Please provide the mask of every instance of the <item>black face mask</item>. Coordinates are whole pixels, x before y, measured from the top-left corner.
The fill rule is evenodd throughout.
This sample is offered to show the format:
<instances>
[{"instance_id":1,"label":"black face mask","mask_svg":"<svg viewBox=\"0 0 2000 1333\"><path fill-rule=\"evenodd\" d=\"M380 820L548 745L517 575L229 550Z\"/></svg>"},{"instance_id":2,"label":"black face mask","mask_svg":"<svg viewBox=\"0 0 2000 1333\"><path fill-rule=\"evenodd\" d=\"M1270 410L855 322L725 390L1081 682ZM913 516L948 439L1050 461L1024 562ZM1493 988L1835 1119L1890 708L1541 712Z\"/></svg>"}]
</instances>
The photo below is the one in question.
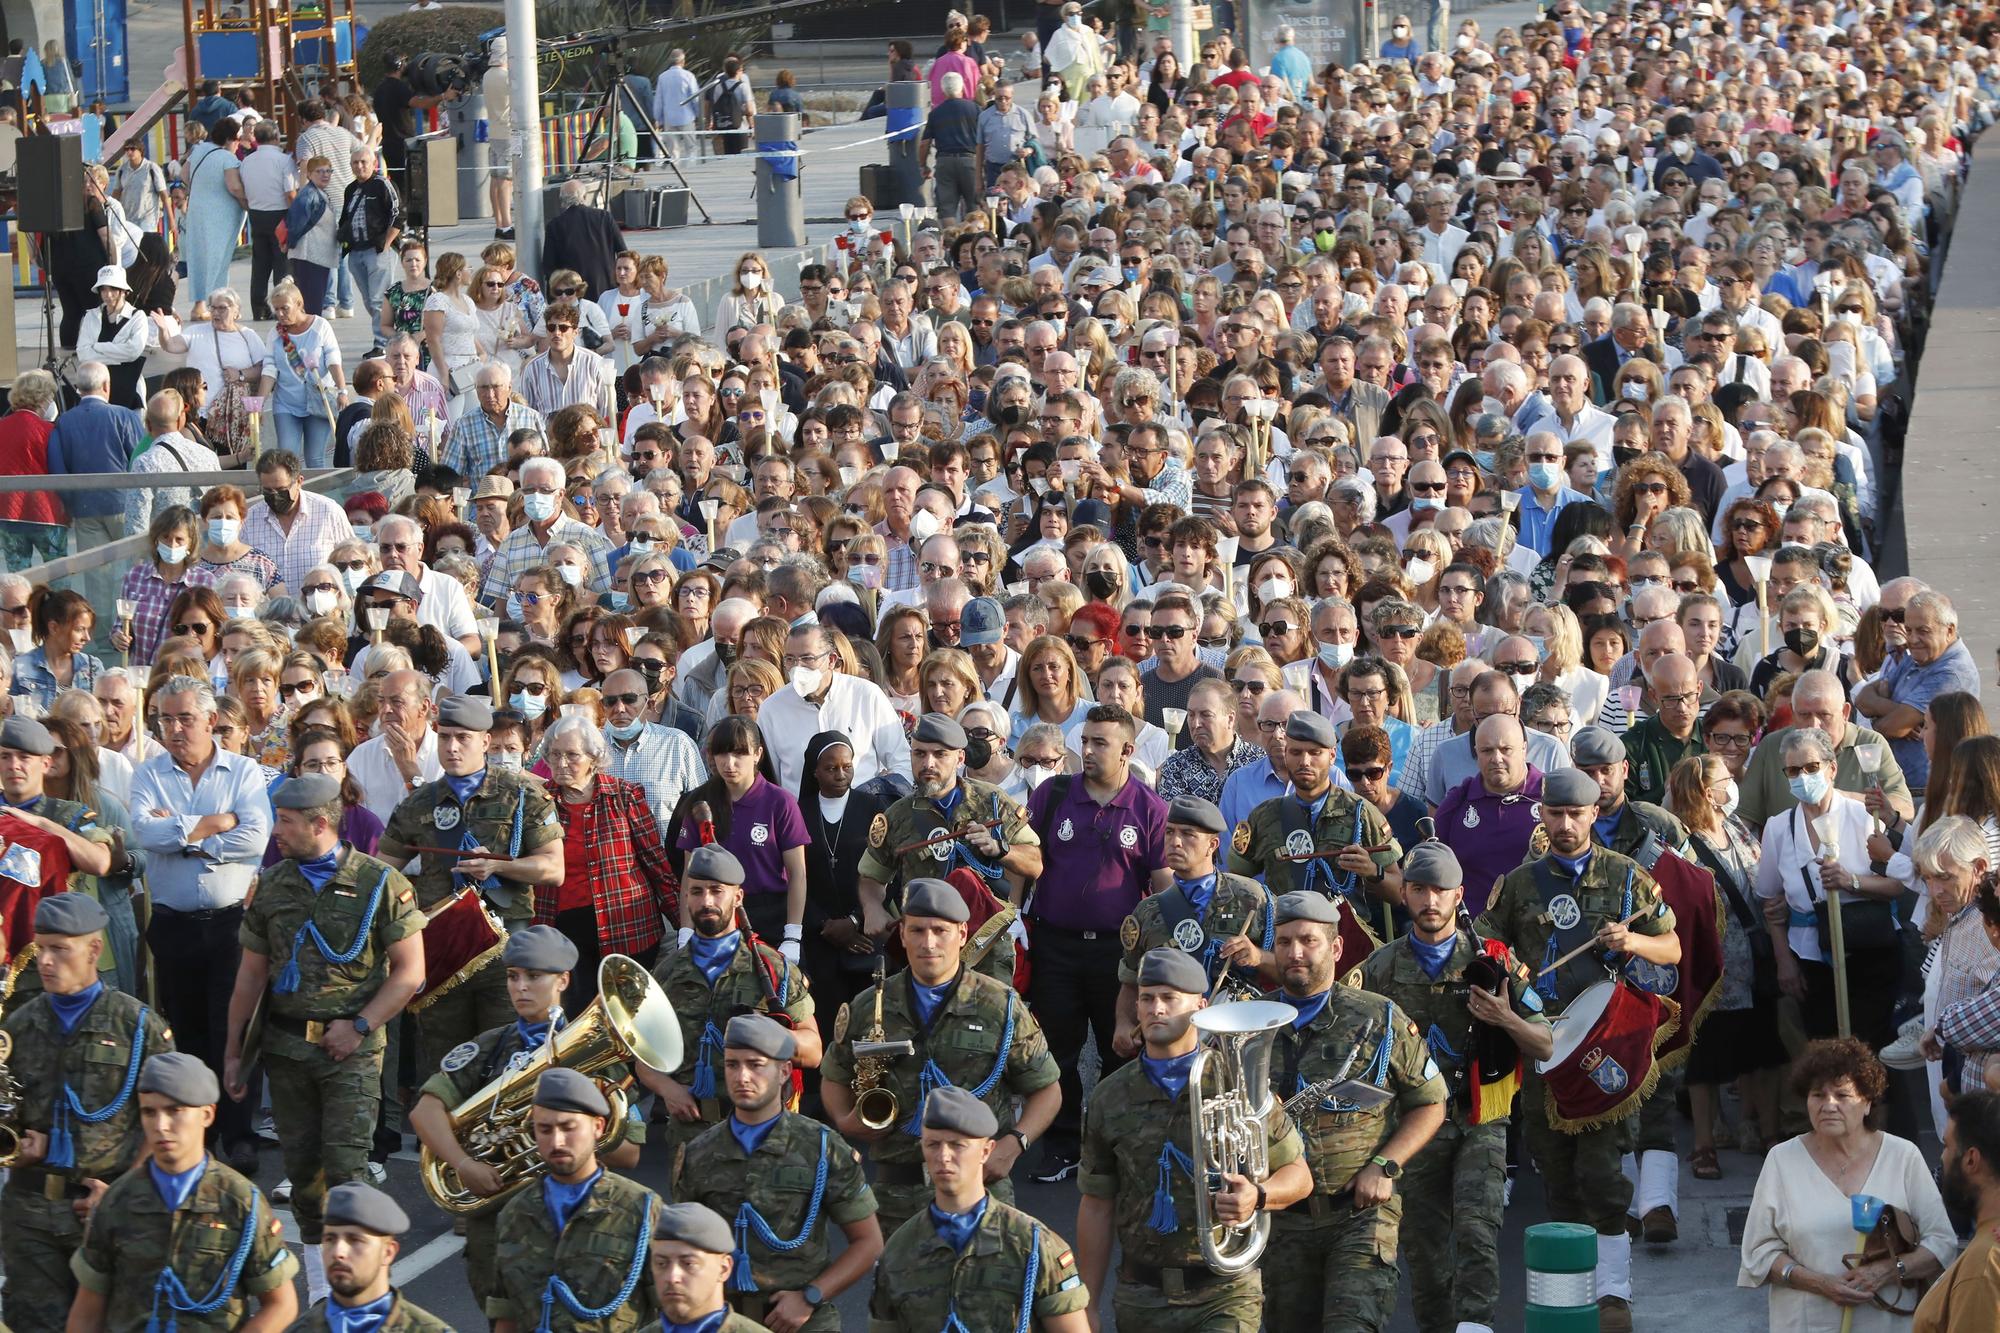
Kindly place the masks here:
<instances>
[{"instance_id":1,"label":"black face mask","mask_svg":"<svg viewBox=\"0 0 2000 1333\"><path fill-rule=\"evenodd\" d=\"M647 682L649 693L658 691L661 679L664 673L666 664L656 659L634 659L632 663L634 669L638 670Z\"/></svg>"},{"instance_id":2,"label":"black face mask","mask_svg":"<svg viewBox=\"0 0 2000 1333\"><path fill-rule=\"evenodd\" d=\"M1090 595L1100 600L1109 600L1118 591L1118 578L1113 572L1104 570L1092 570L1085 573L1085 588Z\"/></svg>"},{"instance_id":3,"label":"black face mask","mask_svg":"<svg viewBox=\"0 0 2000 1333\"><path fill-rule=\"evenodd\" d=\"M1614 445L1612 450L1615 466L1622 467L1640 456L1643 450L1633 446Z\"/></svg>"},{"instance_id":4,"label":"black face mask","mask_svg":"<svg viewBox=\"0 0 2000 1333\"><path fill-rule=\"evenodd\" d=\"M1020 427L1026 421L1028 413L1026 405L1015 403L1007 403L994 408L990 415L990 420L996 425L1009 430Z\"/></svg>"},{"instance_id":5,"label":"black face mask","mask_svg":"<svg viewBox=\"0 0 2000 1333\"><path fill-rule=\"evenodd\" d=\"M1193 422L1198 425L1215 418L1219 415L1216 410L1204 407L1189 407L1189 413Z\"/></svg>"},{"instance_id":6,"label":"black face mask","mask_svg":"<svg viewBox=\"0 0 2000 1333\"><path fill-rule=\"evenodd\" d=\"M1803 658L1810 658L1816 655L1821 645L1821 636L1818 630L1803 628L1794 628L1785 631L1784 640L1786 647L1795 654Z\"/></svg>"},{"instance_id":7,"label":"black face mask","mask_svg":"<svg viewBox=\"0 0 2000 1333\"><path fill-rule=\"evenodd\" d=\"M726 667L734 664L738 655L738 644L718 640L715 645L715 653L718 660Z\"/></svg>"},{"instance_id":8,"label":"black face mask","mask_svg":"<svg viewBox=\"0 0 2000 1333\"><path fill-rule=\"evenodd\" d=\"M966 763L973 769L982 769L992 760L994 751L993 742L989 739L968 737L965 749Z\"/></svg>"},{"instance_id":9,"label":"black face mask","mask_svg":"<svg viewBox=\"0 0 2000 1333\"><path fill-rule=\"evenodd\" d=\"M296 498L289 489L277 490L264 488L262 494L271 512L280 516L290 513L296 505Z\"/></svg>"}]
</instances>

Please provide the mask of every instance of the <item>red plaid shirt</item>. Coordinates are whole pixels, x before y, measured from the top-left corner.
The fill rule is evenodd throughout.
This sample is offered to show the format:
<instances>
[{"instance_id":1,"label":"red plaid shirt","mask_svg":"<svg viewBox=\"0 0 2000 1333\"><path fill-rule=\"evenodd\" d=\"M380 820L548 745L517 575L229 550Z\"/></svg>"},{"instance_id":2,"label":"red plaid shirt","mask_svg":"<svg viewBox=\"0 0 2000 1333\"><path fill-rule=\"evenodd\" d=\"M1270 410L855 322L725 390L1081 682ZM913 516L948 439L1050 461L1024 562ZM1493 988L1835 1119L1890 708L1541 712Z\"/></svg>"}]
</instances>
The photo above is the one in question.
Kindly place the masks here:
<instances>
[{"instance_id":1,"label":"red plaid shirt","mask_svg":"<svg viewBox=\"0 0 2000 1333\"><path fill-rule=\"evenodd\" d=\"M555 805L565 833L564 852L567 866L588 865L590 893L595 907L599 952L638 954L660 942L664 934L662 920L679 923L678 882L666 856L663 839L642 787L607 775L599 775L590 819L577 818L580 808L557 798ZM535 887L536 924L554 924L560 884Z\"/></svg>"}]
</instances>

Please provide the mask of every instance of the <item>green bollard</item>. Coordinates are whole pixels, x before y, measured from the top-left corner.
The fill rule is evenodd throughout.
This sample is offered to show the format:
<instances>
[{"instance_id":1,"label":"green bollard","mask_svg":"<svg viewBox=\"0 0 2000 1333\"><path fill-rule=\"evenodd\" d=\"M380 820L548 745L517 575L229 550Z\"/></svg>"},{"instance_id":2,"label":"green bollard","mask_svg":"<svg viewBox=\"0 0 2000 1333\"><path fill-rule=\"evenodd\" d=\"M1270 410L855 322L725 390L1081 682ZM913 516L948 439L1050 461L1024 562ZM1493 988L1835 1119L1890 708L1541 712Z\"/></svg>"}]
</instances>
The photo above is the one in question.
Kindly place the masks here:
<instances>
[{"instance_id":1,"label":"green bollard","mask_svg":"<svg viewBox=\"0 0 2000 1333\"><path fill-rule=\"evenodd\" d=\"M1595 1285L1598 1239L1595 1229L1587 1225L1551 1222L1530 1226L1525 1233L1524 1256L1527 1271L1524 1333L1599 1333L1599 1317Z\"/></svg>"}]
</instances>

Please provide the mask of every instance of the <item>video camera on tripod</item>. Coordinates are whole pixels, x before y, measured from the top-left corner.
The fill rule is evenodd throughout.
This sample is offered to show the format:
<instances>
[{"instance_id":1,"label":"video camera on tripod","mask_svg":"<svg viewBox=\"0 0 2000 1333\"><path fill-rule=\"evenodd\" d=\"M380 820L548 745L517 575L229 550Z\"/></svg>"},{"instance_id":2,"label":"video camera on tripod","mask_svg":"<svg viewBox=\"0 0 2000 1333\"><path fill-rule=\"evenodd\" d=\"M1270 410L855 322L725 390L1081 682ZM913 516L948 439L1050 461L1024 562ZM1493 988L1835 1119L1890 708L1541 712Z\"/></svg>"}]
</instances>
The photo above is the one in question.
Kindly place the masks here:
<instances>
[{"instance_id":1,"label":"video camera on tripod","mask_svg":"<svg viewBox=\"0 0 2000 1333\"><path fill-rule=\"evenodd\" d=\"M414 58L407 63L405 77L413 92L420 97L441 96L451 91L464 92L475 87L492 63L488 49L482 48L472 53L429 52Z\"/></svg>"}]
</instances>

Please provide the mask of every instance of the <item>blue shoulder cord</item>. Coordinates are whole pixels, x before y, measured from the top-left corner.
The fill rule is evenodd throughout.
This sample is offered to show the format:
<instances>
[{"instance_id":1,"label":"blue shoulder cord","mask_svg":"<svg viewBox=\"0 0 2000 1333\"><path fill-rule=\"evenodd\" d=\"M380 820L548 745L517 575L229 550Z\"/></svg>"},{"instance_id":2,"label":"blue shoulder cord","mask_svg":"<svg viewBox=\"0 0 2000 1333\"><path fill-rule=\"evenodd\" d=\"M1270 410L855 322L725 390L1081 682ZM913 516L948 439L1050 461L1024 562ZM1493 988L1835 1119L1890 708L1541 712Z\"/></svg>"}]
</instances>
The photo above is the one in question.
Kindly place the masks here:
<instances>
[{"instance_id":1,"label":"blue shoulder cord","mask_svg":"<svg viewBox=\"0 0 2000 1333\"><path fill-rule=\"evenodd\" d=\"M1325 876L1332 897L1352 897L1359 890L1359 877L1356 872L1336 870L1334 861L1316 858L1306 862L1306 879L1302 888L1312 890L1320 877ZM1360 846L1362 842L1362 821L1358 805L1353 815L1353 836L1348 846ZM1329 789L1326 800L1334 793Z\"/></svg>"},{"instance_id":2,"label":"blue shoulder cord","mask_svg":"<svg viewBox=\"0 0 2000 1333\"><path fill-rule=\"evenodd\" d=\"M139 1074L145 1042L145 1020L151 1009L142 1007L136 1022L126 1071L121 1088L114 1098L96 1111L86 1110L78 1096L64 1079L60 1096L55 1100L54 1113L44 1164L51 1168L66 1169L75 1167L74 1135L69 1123L72 1116L89 1124L102 1124L118 1114L130 1100Z\"/></svg>"},{"instance_id":3,"label":"blue shoulder cord","mask_svg":"<svg viewBox=\"0 0 2000 1333\"><path fill-rule=\"evenodd\" d=\"M310 939L328 963L343 966L353 962L365 947L375 918L384 896L389 869L385 867L377 881L350 947L343 951L335 951L328 943L310 914L295 934L291 955L282 969L273 990L277 994L291 994L297 991L301 980L297 958L306 940Z\"/></svg>"},{"instance_id":4,"label":"blue shoulder cord","mask_svg":"<svg viewBox=\"0 0 2000 1333\"><path fill-rule=\"evenodd\" d=\"M1555 962L1558 956L1558 939L1556 933L1552 932L1545 946L1541 967L1537 971L1532 982L1533 986L1543 997L1546 1003L1559 1001L1558 974L1548 970ZM1630 915L1633 898L1634 875L1632 868L1628 868L1621 902L1620 919Z\"/></svg>"},{"instance_id":5,"label":"blue shoulder cord","mask_svg":"<svg viewBox=\"0 0 2000 1333\"><path fill-rule=\"evenodd\" d=\"M723 1032L711 1017L706 1022L697 1046L689 1091L698 1101L717 1097L718 1091L713 1064L714 1057L719 1056L722 1050ZM781 967L776 997L776 1001L781 1007L789 1004L790 963L780 954ZM739 951L745 943L739 943Z\"/></svg>"},{"instance_id":6,"label":"blue shoulder cord","mask_svg":"<svg viewBox=\"0 0 2000 1333\"><path fill-rule=\"evenodd\" d=\"M806 1214L795 1237L787 1241L779 1238L748 1198L741 1202L733 1224L736 1246L733 1271L730 1280L731 1289L740 1293L752 1293L757 1290L748 1253L748 1238L753 1230L761 1244L769 1249L783 1253L797 1250L808 1241L816 1227L828 1177L828 1131L823 1125L820 1129L820 1144L813 1191Z\"/></svg>"},{"instance_id":7,"label":"blue shoulder cord","mask_svg":"<svg viewBox=\"0 0 2000 1333\"><path fill-rule=\"evenodd\" d=\"M1165 1139L1157 1161L1156 1187L1148 1224L1157 1234L1166 1235L1176 1233L1180 1228L1177 1212L1171 1193L1170 1171L1176 1169L1193 1181L1193 1162L1190 1154L1181 1148L1170 1137Z\"/></svg>"},{"instance_id":8,"label":"blue shoulder cord","mask_svg":"<svg viewBox=\"0 0 2000 1333\"><path fill-rule=\"evenodd\" d=\"M182 1280L170 1264L164 1267L155 1282L152 1305L145 1333L176 1333L178 1313L208 1316L229 1302L249 1256L258 1225L259 1192L252 1186L252 1198L239 1241L222 1274L204 1297L198 1301L188 1292ZM168 1312L165 1322L161 1323L160 1306L163 1297L167 1304Z\"/></svg>"},{"instance_id":9,"label":"blue shoulder cord","mask_svg":"<svg viewBox=\"0 0 2000 1333\"><path fill-rule=\"evenodd\" d=\"M511 823L507 855L509 860L518 858L524 829L526 789L524 788L518 793L516 806ZM460 835L460 851L469 851L478 843L468 826ZM480 882L478 886L483 892L489 882L497 884L498 878L497 873ZM464 878L454 871L455 878Z\"/></svg>"},{"instance_id":10,"label":"blue shoulder cord","mask_svg":"<svg viewBox=\"0 0 2000 1333\"><path fill-rule=\"evenodd\" d=\"M1274 946L1275 934L1275 898L1268 886L1258 883L1264 894L1261 910L1264 924L1261 934L1261 948L1268 953ZM1224 939L1211 935L1204 947L1202 959L1205 972L1212 986L1219 977L1215 958ZM1254 973L1254 968L1240 967L1241 971Z\"/></svg>"},{"instance_id":11,"label":"blue shoulder cord","mask_svg":"<svg viewBox=\"0 0 2000 1333\"><path fill-rule=\"evenodd\" d=\"M653 1205L649 1199L638 1231L632 1259L620 1288L611 1301L600 1307L586 1307L560 1273L551 1274L545 1285L540 1304L541 1316L533 1333L552 1333L551 1321L555 1302L559 1299L572 1318L588 1321L606 1319L630 1300L646 1268L653 1229Z\"/></svg>"},{"instance_id":12,"label":"blue shoulder cord","mask_svg":"<svg viewBox=\"0 0 2000 1333\"><path fill-rule=\"evenodd\" d=\"M1379 1087L1387 1084L1394 1031L1395 1006L1392 1001L1385 1005L1384 1033L1370 1062L1360 1075L1365 1081Z\"/></svg>"},{"instance_id":13,"label":"blue shoulder cord","mask_svg":"<svg viewBox=\"0 0 2000 1333\"><path fill-rule=\"evenodd\" d=\"M974 1097L984 1100L994 1089L1003 1075L1010 1052L1015 1020L1016 993L1010 987L1005 1021L993 1067L984 1082L969 1090ZM933 1059L927 1056L919 1078L917 1105L911 1119L902 1126L903 1132L920 1137L924 1105L930 1091L942 1086L955 1086Z\"/></svg>"},{"instance_id":14,"label":"blue shoulder cord","mask_svg":"<svg viewBox=\"0 0 2000 1333\"><path fill-rule=\"evenodd\" d=\"M1031 1231L1020 1304L1021 1310L1013 1333L1029 1333L1032 1314L1034 1291L1039 1275L1039 1247L1040 1225L1036 1222ZM945 1324L939 1333L970 1333L969 1329L959 1318L956 1312L956 1298L954 1294Z\"/></svg>"}]
</instances>

